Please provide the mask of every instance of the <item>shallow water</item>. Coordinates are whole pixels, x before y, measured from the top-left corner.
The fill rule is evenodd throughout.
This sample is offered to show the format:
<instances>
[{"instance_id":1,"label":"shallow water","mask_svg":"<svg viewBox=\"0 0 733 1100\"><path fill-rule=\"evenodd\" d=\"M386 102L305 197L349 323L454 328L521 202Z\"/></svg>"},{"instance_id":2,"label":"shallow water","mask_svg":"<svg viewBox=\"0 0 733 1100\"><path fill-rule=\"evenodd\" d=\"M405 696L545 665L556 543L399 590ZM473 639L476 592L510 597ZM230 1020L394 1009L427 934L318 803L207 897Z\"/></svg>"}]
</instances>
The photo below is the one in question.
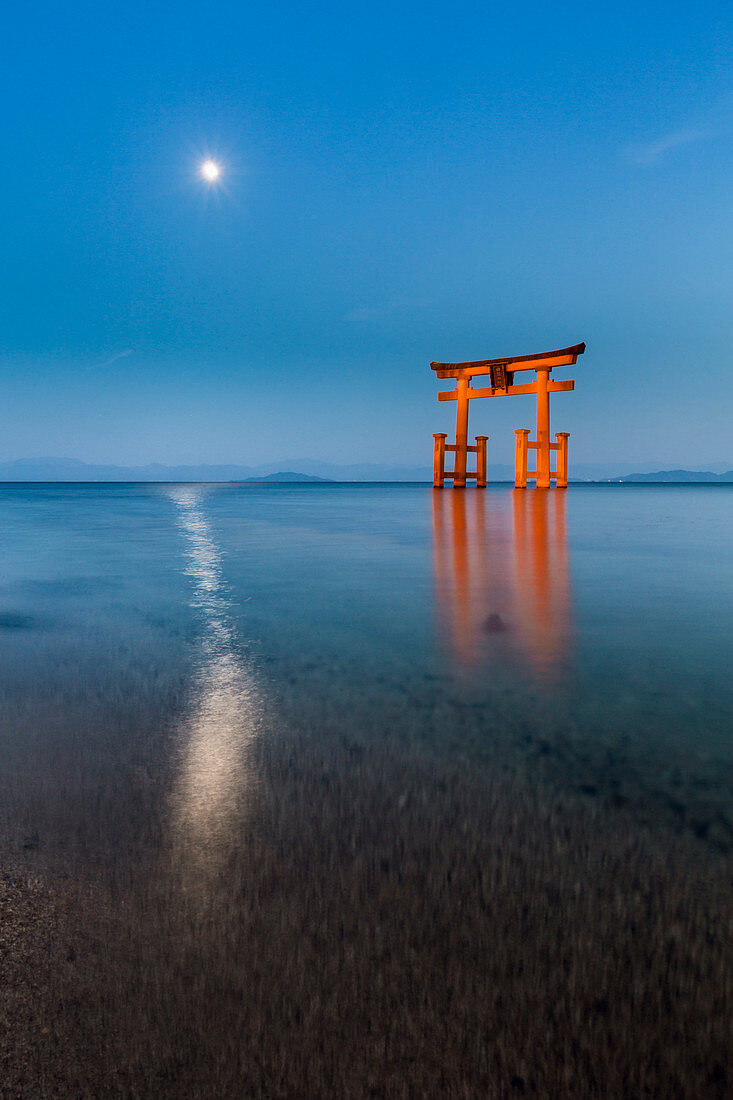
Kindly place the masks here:
<instances>
[{"instance_id":1,"label":"shallow water","mask_svg":"<svg viewBox=\"0 0 733 1100\"><path fill-rule=\"evenodd\" d=\"M725 1096L730 1082L730 854L733 848L731 729L731 489L724 487L573 487L567 492L445 490L385 485L18 485L0 487L0 1050L8 1096L394 1096Z\"/></svg>"},{"instance_id":2,"label":"shallow water","mask_svg":"<svg viewBox=\"0 0 733 1100\"><path fill-rule=\"evenodd\" d=\"M226 485L7 485L0 488L0 711L6 782L14 792L4 823L12 836L33 829L63 787L67 803L52 821L56 844L71 845L83 834L85 850L111 849L117 840L114 805L124 774L144 812L161 820L192 865L216 863L257 782L253 747L294 730L311 739L337 727L354 742L395 743L452 758L468 770L486 768L541 774L557 788L603 803L644 823L685 829L727 851L733 842L733 689L729 672L733 662L733 486L572 486L566 493L491 487L485 492L438 492L416 485Z\"/></svg>"}]
</instances>

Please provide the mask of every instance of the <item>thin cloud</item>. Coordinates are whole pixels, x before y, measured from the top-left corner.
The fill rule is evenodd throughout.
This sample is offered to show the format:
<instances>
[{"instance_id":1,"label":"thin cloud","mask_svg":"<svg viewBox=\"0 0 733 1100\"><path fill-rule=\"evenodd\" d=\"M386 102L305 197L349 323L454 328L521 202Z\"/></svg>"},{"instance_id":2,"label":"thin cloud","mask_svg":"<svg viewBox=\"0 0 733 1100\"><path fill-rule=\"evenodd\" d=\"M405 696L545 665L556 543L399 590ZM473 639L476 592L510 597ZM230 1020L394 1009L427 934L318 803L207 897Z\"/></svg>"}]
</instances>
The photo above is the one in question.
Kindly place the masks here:
<instances>
[{"instance_id":1,"label":"thin cloud","mask_svg":"<svg viewBox=\"0 0 733 1100\"><path fill-rule=\"evenodd\" d=\"M378 319L384 311L377 308L368 306L358 306L349 311L346 315L345 320L351 322L365 322Z\"/></svg>"},{"instance_id":2,"label":"thin cloud","mask_svg":"<svg viewBox=\"0 0 733 1100\"><path fill-rule=\"evenodd\" d=\"M703 141L713 136L715 132L709 128L683 129L671 132L649 143L632 147L629 151L631 159L641 165L652 165L657 163L673 150Z\"/></svg>"},{"instance_id":3,"label":"thin cloud","mask_svg":"<svg viewBox=\"0 0 733 1100\"><path fill-rule=\"evenodd\" d=\"M361 323L387 319L398 311L403 311L410 308L417 303L408 298L386 300L376 305L369 305L364 303L357 305L344 315L345 322Z\"/></svg>"},{"instance_id":4,"label":"thin cloud","mask_svg":"<svg viewBox=\"0 0 733 1100\"><path fill-rule=\"evenodd\" d=\"M126 349L115 354L105 361L101 363L89 365L86 370L91 370L102 369L110 366L119 360L127 357L133 354L134 349Z\"/></svg>"}]
</instances>

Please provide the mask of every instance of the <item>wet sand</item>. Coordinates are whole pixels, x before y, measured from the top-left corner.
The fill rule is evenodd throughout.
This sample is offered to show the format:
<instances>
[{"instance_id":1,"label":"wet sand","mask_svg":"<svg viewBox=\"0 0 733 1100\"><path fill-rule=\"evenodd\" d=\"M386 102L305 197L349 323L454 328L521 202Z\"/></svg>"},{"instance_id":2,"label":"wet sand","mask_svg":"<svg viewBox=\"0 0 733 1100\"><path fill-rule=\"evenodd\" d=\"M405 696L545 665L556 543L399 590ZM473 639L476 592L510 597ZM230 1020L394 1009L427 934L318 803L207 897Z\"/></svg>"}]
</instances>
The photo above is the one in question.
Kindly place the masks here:
<instances>
[{"instance_id":1,"label":"wet sand","mask_svg":"<svg viewBox=\"0 0 733 1100\"><path fill-rule=\"evenodd\" d=\"M257 742L245 755L257 779L235 809L237 824L226 844L213 835L207 860L186 859L175 836L142 824L138 773L122 774L105 826L114 851L92 835L60 861L44 855L44 837L27 836L7 855L2 890L2 1061L5 1096L241 1097L356 1096L725 1097L731 1082L729 1022L732 990L730 862L716 847L687 833L656 830L511 770L478 774L414 746L402 749L348 737L334 720L314 741L309 727ZM87 777L76 793L86 803L95 788Z\"/></svg>"}]
</instances>

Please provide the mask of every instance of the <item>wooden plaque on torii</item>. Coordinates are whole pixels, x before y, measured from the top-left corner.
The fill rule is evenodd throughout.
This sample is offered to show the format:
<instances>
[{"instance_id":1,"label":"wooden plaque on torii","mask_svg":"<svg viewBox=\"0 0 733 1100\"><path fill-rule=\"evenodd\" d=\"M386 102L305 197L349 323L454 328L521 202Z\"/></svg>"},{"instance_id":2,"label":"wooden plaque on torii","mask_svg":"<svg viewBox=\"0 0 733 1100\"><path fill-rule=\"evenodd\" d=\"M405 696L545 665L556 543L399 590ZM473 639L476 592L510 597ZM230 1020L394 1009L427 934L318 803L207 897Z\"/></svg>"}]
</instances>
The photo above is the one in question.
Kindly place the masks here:
<instances>
[{"instance_id":1,"label":"wooden plaque on torii","mask_svg":"<svg viewBox=\"0 0 733 1100\"><path fill-rule=\"evenodd\" d=\"M538 488L549 488L553 479L558 487L567 487L568 471L568 433L556 433L554 444L550 440L549 393L574 390L574 380L551 380L550 375L553 368L575 364L586 348L585 342L574 346L553 351L506 358L458 363L431 362L431 368L439 379L456 379L456 389L438 393L438 401L457 401L456 444L446 444L445 433L434 433L434 488L443 488L446 480L452 480L454 488L465 488L467 479L476 480L477 487L485 488L487 479L487 436L476 436L475 445L468 445L468 416L469 400L477 398L537 394L537 433L535 442L529 439L530 429L516 429L515 487L525 488L528 478L534 478ZM514 377L518 371L536 371L536 381L526 384L515 384ZM475 376L490 377L491 387L473 388L471 382ZM454 451L454 467L452 472L445 470L445 454ZM476 453L476 470L468 472L468 453ZM528 453L531 449L536 452L535 470L528 469ZM551 454L554 450L556 457L555 471L551 469Z\"/></svg>"}]
</instances>

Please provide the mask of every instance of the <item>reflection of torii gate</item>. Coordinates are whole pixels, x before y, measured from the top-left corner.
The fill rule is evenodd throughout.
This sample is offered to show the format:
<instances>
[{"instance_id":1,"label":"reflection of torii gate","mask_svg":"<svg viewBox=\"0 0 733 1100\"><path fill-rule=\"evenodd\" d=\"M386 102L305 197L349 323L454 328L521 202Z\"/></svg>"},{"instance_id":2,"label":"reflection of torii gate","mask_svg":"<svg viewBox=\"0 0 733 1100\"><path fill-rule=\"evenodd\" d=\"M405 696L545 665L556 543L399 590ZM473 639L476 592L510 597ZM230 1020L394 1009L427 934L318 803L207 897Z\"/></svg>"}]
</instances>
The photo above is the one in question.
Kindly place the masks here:
<instances>
[{"instance_id":1,"label":"reflection of torii gate","mask_svg":"<svg viewBox=\"0 0 733 1100\"><path fill-rule=\"evenodd\" d=\"M434 487L442 489L446 478L453 480L454 487L465 487L467 478L476 479L477 487L485 488L487 479L486 436L477 436L475 445L468 446L468 400L476 398L528 394L537 394L537 440L529 442L529 429L517 429L515 487L525 488L528 477L536 478L537 488L549 488L551 479L555 479L558 487L567 487L567 447L568 433L556 433L556 443L550 443L549 394L553 392L574 390L574 380L559 381L549 380L552 368L574 364L585 349L585 343L568 348L518 357L459 363L430 363L439 379L456 378L457 389L438 393L438 401L456 400L457 404L456 441L454 445L445 444L445 433L434 434ZM528 384L514 385L514 373L534 369L537 380ZM472 377L490 375L491 387L472 389ZM445 471L445 451L455 451L454 472ZM530 449L537 451L535 470L527 470L527 456ZM467 472L468 452L477 454L476 472ZM550 457L552 450L557 452L556 471L551 470Z\"/></svg>"},{"instance_id":2,"label":"reflection of torii gate","mask_svg":"<svg viewBox=\"0 0 733 1100\"><path fill-rule=\"evenodd\" d=\"M528 670L536 681L548 684L561 681L570 667L574 645L566 530L566 497L562 494L529 493L433 495L433 554L439 636L458 668L467 669L493 665L495 675L503 668Z\"/></svg>"}]
</instances>

